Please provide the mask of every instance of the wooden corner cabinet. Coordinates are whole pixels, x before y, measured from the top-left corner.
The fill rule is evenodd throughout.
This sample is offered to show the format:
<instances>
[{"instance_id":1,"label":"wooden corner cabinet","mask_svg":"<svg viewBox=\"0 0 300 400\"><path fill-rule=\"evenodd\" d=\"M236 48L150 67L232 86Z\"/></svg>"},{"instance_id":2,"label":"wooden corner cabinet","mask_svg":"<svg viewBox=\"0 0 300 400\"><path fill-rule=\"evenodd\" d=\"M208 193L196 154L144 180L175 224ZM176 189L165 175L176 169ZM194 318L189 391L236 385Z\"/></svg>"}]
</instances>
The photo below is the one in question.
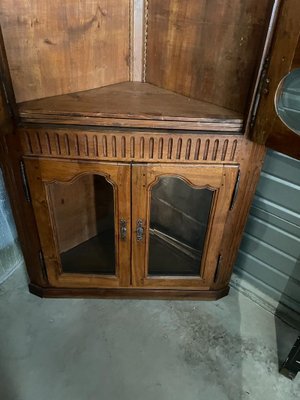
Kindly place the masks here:
<instances>
[{"instance_id":1,"label":"wooden corner cabinet","mask_svg":"<svg viewBox=\"0 0 300 400\"><path fill-rule=\"evenodd\" d=\"M271 80L273 54L285 52L285 73L290 72L300 56L300 46L294 36L300 33L297 11L300 5L295 1L256 0L186 0L89 0L38 2L31 0L3 0L0 5L0 75L1 79L0 116L0 159L13 209L30 281L29 291L43 297L95 297L217 299L228 294L230 277L265 153L265 142L270 139L267 119L274 111L270 105L268 84L279 85ZM283 45L278 32L285 32L290 25L292 32ZM292 143L300 143L297 133Z\"/></svg>"}]
</instances>

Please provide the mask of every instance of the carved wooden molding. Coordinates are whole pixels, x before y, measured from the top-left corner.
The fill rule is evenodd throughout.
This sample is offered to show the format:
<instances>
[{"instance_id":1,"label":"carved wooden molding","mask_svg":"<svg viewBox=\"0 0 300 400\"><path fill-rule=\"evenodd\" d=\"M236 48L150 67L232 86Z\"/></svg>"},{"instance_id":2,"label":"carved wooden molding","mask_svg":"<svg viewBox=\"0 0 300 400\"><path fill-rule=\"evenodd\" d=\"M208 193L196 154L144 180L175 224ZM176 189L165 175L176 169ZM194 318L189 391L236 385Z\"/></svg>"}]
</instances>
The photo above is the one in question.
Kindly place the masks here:
<instances>
[{"instance_id":1,"label":"carved wooden molding","mask_svg":"<svg viewBox=\"0 0 300 400\"><path fill-rule=\"evenodd\" d=\"M235 163L239 162L240 154L243 143L243 137L235 135L183 134L178 133L174 134L165 133L141 132L136 133L115 131L87 131L60 129L28 129L22 128L18 131L24 155L29 156L82 159L109 161L123 161L177 163Z\"/></svg>"}]
</instances>

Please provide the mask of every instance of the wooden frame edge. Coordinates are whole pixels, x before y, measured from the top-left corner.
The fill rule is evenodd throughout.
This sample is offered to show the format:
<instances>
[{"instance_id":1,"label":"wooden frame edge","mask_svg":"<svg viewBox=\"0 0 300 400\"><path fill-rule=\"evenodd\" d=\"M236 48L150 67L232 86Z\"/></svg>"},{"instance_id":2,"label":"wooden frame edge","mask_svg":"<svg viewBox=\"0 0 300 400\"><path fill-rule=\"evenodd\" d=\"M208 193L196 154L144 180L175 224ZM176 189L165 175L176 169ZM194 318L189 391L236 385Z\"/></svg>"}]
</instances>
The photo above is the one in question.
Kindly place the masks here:
<instances>
[{"instance_id":1,"label":"wooden frame edge","mask_svg":"<svg viewBox=\"0 0 300 400\"><path fill-rule=\"evenodd\" d=\"M217 300L228 295L229 291L229 285L228 285L221 289L217 290L202 291L190 290L155 289L134 289L130 288L126 289L96 288L63 288L43 287L30 283L29 288L30 293L42 298L80 298L125 299L163 300Z\"/></svg>"}]
</instances>

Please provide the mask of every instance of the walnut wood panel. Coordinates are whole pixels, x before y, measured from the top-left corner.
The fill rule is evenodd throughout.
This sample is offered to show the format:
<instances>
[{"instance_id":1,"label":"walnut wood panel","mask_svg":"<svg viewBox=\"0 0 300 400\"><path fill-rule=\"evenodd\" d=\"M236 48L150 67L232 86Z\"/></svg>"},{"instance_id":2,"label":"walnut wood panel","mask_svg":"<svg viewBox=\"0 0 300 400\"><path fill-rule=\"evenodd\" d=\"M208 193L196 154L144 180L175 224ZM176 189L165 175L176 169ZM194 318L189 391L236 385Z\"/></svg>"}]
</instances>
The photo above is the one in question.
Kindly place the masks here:
<instances>
[{"instance_id":1,"label":"walnut wood panel","mask_svg":"<svg viewBox=\"0 0 300 400\"><path fill-rule=\"evenodd\" d=\"M107 298L118 299L122 298L129 299L147 299L154 300L152 299L185 300L217 300L227 295L229 291L229 285L221 290L215 290L211 291L205 290L184 290L162 289L146 289L148 290L133 288L111 289L99 288L43 288L36 285L30 284L29 287L30 292L40 297L45 298Z\"/></svg>"},{"instance_id":2,"label":"walnut wood panel","mask_svg":"<svg viewBox=\"0 0 300 400\"><path fill-rule=\"evenodd\" d=\"M215 290L226 287L229 283L231 276L246 223L259 178L265 154L266 148L253 142L248 141L245 144L244 155L240 165L240 174L239 185L235 202L233 207L230 211L225 226L220 252L221 256L221 260L216 278L211 288Z\"/></svg>"},{"instance_id":3,"label":"walnut wood panel","mask_svg":"<svg viewBox=\"0 0 300 400\"><path fill-rule=\"evenodd\" d=\"M47 277L42 268L40 256L40 244L34 217L31 206L28 202L25 195L21 173L20 165L21 159L21 152L19 140L14 133L15 126L15 122L12 118L14 111L14 100L9 77L7 65L3 48L2 35L0 30L0 167L4 178L6 189L8 193L21 247L26 264L29 277L32 283L41 286L47 285ZM6 104L9 100L11 104Z\"/></svg>"},{"instance_id":4,"label":"walnut wood panel","mask_svg":"<svg viewBox=\"0 0 300 400\"><path fill-rule=\"evenodd\" d=\"M36 224L31 205L27 200L25 195L21 173L20 165L21 159L21 153L16 135L12 133L5 135L0 135L0 166L2 170L11 205L20 243L27 268L27 270L31 283L41 286L45 286L49 283L40 258L40 244ZM6 129L14 129L11 126Z\"/></svg>"},{"instance_id":5,"label":"walnut wood panel","mask_svg":"<svg viewBox=\"0 0 300 400\"><path fill-rule=\"evenodd\" d=\"M201 287L208 290L213 282L214 276L218 261L220 246L227 214L228 214L238 171L238 167L228 166L200 166L182 165L179 170L176 165L155 165L146 164L142 165L134 165L132 169L132 223L134 228L136 221L142 219L145 232L143 240L138 241L136 237L136 232L133 233L132 246L132 265L133 285L137 286L150 287L197 288ZM152 277L148 277L149 234L151 198L151 188L161 176L172 176L179 177L192 186L198 188L207 188L214 191L213 202L210 214L202 260L198 277Z\"/></svg>"},{"instance_id":6,"label":"walnut wood panel","mask_svg":"<svg viewBox=\"0 0 300 400\"><path fill-rule=\"evenodd\" d=\"M144 6L145 0L132 0L132 53L132 69L131 81L135 81L142 82L143 78L144 46Z\"/></svg>"},{"instance_id":7,"label":"walnut wood panel","mask_svg":"<svg viewBox=\"0 0 300 400\"><path fill-rule=\"evenodd\" d=\"M80 159L87 160L130 161L144 161L177 163L237 163L243 155L242 150L245 140L242 136L226 135L194 134L188 134L184 132L172 133L166 132L162 133L153 131L143 132L118 131L112 130L84 131L68 129L58 129L32 128L19 128L18 133L22 146L25 155L30 156Z\"/></svg>"},{"instance_id":8,"label":"walnut wood panel","mask_svg":"<svg viewBox=\"0 0 300 400\"><path fill-rule=\"evenodd\" d=\"M213 103L243 113L247 103L247 99L254 75L260 56L273 2L272 0L228 0L224 1L214 0L205 1L157 0L148 0L146 44L147 48L146 81L167 89L198 99Z\"/></svg>"},{"instance_id":9,"label":"walnut wood panel","mask_svg":"<svg viewBox=\"0 0 300 400\"><path fill-rule=\"evenodd\" d=\"M6 55L4 45L2 31L0 25L0 88L1 93L0 96L0 126L2 134L5 133L5 126L12 126L11 116L13 116L16 123L18 118L17 116L18 114L12 84ZM7 129L6 133L10 133Z\"/></svg>"},{"instance_id":10,"label":"walnut wood panel","mask_svg":"<svg viewBox=\"0 0 300 400\"><path fill-rule=\"evenodd\" d=\"M292 64L292 69L300 68L300 31L299 33L298 42L296 47L294 56Z\"/></svg>"},{"instance_id":11,"label":"walnut wood panel","mask_svg":"<svg viewBox=\"0 0 300 400\"><path fill-rule=\"evenodd\" d=\"M300 159L300 136L294 133L288 128L284 124L277 115L275 110L274 103L275 94L280 81L294 68L299 67L300 51L300 2L297 0L287 0L283 1L279 16L270 59L270 63L266 78L270 81L266 87L261 98L255 126L252 134L252 138L256 143L265 144L273 149L291 156Z\"/></svg>"},{"instance_id":12,"label":"walnut wood panel","mask_svg":"<svg viewBox=\"0 0 300 400\"><path fill-rule=\"evenodd\" d=\"M11 132L13 128L13 122L9 113L8 106L6 102L4 93L3 88L0 81L0 136L5 134L12 133Z\"/></svg>"},{"instance_id":13,"label":"walnut wood panel","mask_svg":"<svg viewBox=\"0 0 300 400\"><path fill-rule=\"evenodd\" d=\"M84 175L73 181L61 184L57 183L53 187L53 183L49 187L49 191L54 219L56 223L57 242L60 253L75 247L80 244L97 235L97 227L94 182L93 175Z\"/></svg>"},{"instance_id":14,"label":"walnut wood panel","mask_svg":"<svg viewBox=\"0 0 300 400\"><path fill-rule=\"evenodd\" d=\"M124 241L119 238L119 222L121 218L127 220L130 227L130 165L125 165L76 162L40 160L25 159L26 170L30 186L33 206L36 218L50 284L54 286L61 287L65 286L70 287L112 287L125 286L129 285L130 275L129 263L130 255L130 232L128 232L127 239ZM115 233L116 255L116 276L90 275L62 273L60 261L59 251L55 235L56 231L56 226L52 214L53 207L49 193L49 183L54 182L68 182L79 176L88 174L98 174L103 176L111 182L114 188L115 208Z\"/></svg>"},{"instance_id":15,"label":"walnut wood panel","mask_svg":"<svg viewBox=\"0 0 300 400\"><path fill-rule=\"evenodd\" d=\"M152 128L199 129L232 131L239 132L242 128L242 116L238 113L216 105L196 100L157 87L146 83L126 82L92 90L26 102L19 105L19 110L22 121L45 122L52 122L68 124L76 124L110 126L148 127Z\"/></svg>"},{"instance_id":16,"label":"walnut wood panel","mask_svg":"<svg viewBox=\"0 0 300 400\"><path fill-rule=\"evenodd\" d=\"M129 15L129 8L130 0L91 0L87 1L69 0L63 2L58 0L46 1L30 0L2 0L0 4L0 23L2 27L5 45L17 102L89 89L118 82L129 80L129 38L130 34Z\"/></svg>"}]
</instances>

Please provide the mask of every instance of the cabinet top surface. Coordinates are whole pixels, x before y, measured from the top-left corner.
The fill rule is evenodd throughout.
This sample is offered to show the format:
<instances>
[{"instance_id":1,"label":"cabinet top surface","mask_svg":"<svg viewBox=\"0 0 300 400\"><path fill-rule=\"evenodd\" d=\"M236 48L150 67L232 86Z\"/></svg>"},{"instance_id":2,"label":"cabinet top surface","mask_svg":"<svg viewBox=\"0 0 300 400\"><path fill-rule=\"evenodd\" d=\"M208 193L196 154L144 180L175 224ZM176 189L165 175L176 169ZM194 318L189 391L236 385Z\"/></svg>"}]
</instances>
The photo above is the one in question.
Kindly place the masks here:
<instances>
[{"instance_id":1,"label":"cabinet top surface","mask_svg":"<svg viewBox=\"0 0 300 400\"><path fill-rule=\"evenodd\" d=\"M242 127L242 116L237 112L209 103L192 99L147 83L125 82L91 90L30 101L19 104L19 111L22 122L40 122L113 126L120 126L154 128L174 128L198 130L200 129L239 132Z\"/></svg>"}]
</instances>

